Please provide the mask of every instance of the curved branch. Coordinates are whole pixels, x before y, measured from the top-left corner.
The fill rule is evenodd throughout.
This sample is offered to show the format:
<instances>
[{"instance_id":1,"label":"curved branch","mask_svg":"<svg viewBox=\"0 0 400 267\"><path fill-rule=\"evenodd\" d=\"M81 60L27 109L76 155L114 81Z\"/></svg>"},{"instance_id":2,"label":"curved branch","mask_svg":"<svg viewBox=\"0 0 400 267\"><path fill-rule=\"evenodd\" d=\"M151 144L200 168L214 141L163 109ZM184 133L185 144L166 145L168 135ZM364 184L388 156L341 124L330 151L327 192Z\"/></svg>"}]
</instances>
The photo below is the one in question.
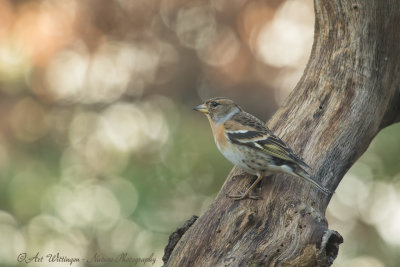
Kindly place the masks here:
<instances>
[{"instance_id":1,"label":"curved branch","mask_svg":"<svg viewBox=\"0 0 400 267\"><path fill-rule=\"evenodd\" d=\"M267 125L313 167L313 174L332 191L337 187L345 173L366 149L379 130L399 120L400 104L400 32L397 28L400 23L400 1L365 0L361 1L348 0L332 1L314 0L316 16L314 42L309 62L301 79L294 90ZM244 200L235 202L224 196L250 186L250 176L235 168L228 177L215 201L182 237L171 254L166 266L220 266L224 265L245 266L252 264L267 266L302 266L331 265L338 252L338 244L343 241L339 233L328 229L324 214L330 198L297 178L285 175L277 175L263 179L261 193L262 201Z\"/></svg>"}]
</instances>

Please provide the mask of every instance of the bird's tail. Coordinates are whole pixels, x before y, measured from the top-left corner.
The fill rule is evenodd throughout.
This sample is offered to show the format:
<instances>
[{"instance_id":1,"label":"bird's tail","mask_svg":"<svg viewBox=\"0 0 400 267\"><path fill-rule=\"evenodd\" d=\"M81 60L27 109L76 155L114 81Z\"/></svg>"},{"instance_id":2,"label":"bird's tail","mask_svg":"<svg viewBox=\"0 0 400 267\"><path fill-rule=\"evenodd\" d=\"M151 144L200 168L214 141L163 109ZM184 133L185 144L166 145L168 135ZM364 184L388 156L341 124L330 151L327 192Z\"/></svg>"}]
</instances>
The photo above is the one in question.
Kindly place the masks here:
<instances>
[{"instance_id":1,"label":"bird's tail","mask_svg":"<svg viewBox=\"0 0 400 267\"><path fill-rule=\"evenodd\" d=\"M332 194L332 192L328 189L324 187L321 183L314 178L306 171L299 166L296 166L292 167L294 175L304 179L312 184L326 194Z\"/></svg>"}]
</instances>

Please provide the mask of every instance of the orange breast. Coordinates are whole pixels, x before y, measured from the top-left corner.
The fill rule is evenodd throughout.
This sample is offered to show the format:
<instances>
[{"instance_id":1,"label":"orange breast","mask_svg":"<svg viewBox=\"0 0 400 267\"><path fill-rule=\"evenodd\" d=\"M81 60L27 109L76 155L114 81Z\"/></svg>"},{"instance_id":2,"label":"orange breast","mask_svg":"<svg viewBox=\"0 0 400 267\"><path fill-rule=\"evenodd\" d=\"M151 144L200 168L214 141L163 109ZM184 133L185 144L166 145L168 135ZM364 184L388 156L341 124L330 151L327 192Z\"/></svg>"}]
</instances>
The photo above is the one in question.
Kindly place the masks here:
<instances>
[{"instance_id":1,"label":"orange breast","mask_svg":"<svg viewBox=\"0 0 400 267\"><path fill-rule=\"evenodd\" d=\"M222 123L218 125L215 125L210 119L210 123L215 141L217 145L220 150L224 150L225 149L227 144L227 140L225 134L225 129Z\"/></svg>"}]
</instances>

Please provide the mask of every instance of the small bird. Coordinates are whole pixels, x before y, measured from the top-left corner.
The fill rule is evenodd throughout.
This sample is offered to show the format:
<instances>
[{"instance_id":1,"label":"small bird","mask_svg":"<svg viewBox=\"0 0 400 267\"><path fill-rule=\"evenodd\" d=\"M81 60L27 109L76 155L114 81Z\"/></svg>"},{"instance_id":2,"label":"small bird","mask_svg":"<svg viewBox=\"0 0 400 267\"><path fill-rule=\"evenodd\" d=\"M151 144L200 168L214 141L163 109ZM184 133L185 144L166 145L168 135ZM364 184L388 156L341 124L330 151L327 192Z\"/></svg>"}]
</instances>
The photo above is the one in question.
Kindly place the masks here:
<instances>
[{"instance_id":1,"label":"small bird","mask_svg":"<svg viewBox=\"0 0 400 267\"><path fill-rule=\"evenodd\" d=\"M230 161L248 173L253 175L257 175L255 182L243 193L236 195L229 195L228 197L238 200L246 198L259 199L259 197L250 195L251 190L261 181L263 177L276 173L285 173L302 178L310 182L323 192L327 194L332 193L310 175L304 168L312 169L298 156L293 151L287 144L278 137L260 120L254 116L246 112L232 100L221 97L209 99L209 100L193 109L205 114L209 120L216 145L222 154Z\"/></svg>"}]
</instances>

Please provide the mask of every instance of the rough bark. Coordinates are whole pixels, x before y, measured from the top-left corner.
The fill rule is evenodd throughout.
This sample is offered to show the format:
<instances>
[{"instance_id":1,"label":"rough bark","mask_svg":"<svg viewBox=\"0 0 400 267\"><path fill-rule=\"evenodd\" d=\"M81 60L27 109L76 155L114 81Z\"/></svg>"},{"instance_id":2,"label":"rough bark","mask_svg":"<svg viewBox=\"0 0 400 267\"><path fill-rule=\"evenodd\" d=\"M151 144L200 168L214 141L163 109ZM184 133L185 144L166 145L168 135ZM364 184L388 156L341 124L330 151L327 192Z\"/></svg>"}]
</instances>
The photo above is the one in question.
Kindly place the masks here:
<instances>
[{"instance_id":1,"label":"rough bark","mask_svg":"<svg viewBox=\"0 0 400 267\"><path fill-rule=\"evenodd\" d=\"M383 128L400 120L400 1L365 0L361 1L341 0L315 0L315 28L314 43L309 61L301 80L282 106L268 123L269 127L303 157L313 169L312 173L328 188L334 191L345 173L366 149L376 134ZM249 200L235 201L225 196L248 187L252 181L252 177L235 168L230 174L213 204L186 232L178 242L165 266L330 266L338 253L338 246L343 240L339 233L329 230L324 214L331 197L323 194L308 184L294 177L286 175L277 175L263 179L260 194L264 200Z\"/></svg>"}]
</instances>

